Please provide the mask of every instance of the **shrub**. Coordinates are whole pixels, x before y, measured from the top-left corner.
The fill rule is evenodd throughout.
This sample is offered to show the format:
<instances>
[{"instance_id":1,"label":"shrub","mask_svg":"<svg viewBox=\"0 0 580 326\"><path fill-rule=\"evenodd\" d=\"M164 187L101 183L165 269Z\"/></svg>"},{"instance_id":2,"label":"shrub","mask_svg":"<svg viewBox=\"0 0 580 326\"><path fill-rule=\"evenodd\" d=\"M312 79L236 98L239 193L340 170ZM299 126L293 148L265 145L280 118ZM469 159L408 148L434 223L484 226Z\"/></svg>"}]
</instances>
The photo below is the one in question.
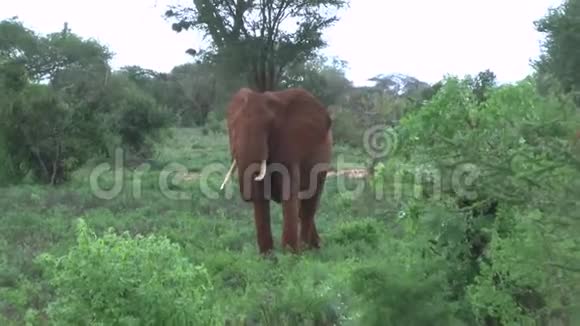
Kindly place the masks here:
<instances>
[{"instance_id":1,"label":"shrub","mask_svg":"<svg viewBox=\"0 0 580 326\"><path fill-rule=\"evenodd\" d=\"M111 55L105 47L92 40L84 40L72 33L66 27L61 32L40 36L25 28L19 22L11 20L0 22L0 33L6 44L0 51L0 141L2 161L9 165L1 177L5 181L17 181L31 173L42 183L58 184L67 180L71 172L90 159L113 153L113 148L121 146L128 151L143 156L151 154L149 138L154 137L169 123L169 116L158 104L156 100L133 81L117 73L112 74L108 65Z\"/></svg>"},{"instance_id":2,"label":"shrub","mask_svg":"<svg viewBox=\"0 0 580 326\"><path fill-rule=\"evenodd\" d=\"M346 246L352 246L356 244L360 244L372 247L376 247L379 241L379 235L380 233L378 223L370 219L366 219L362 220L352 221L342 223L330 238L335 243Z\"/></svg>"},{"instance_id":3,"label":"shrub","mask_svg":"<svg viewBox=\"0 0 580 326\"><path fill-rule=\"evenodd\" d=\"M365 263L358 267L352 272L349 285L357 299L355 305L361 317L357 324L366 325L461 325L455 315L457 306L449 297L449 288L446 282L447 272L444 260L432 254L428 255L424 254L422 238L413 237L413 242L402 241L387 248L382 260L378 255L372 262Z\"/></svg>"},{"instance_id":4,"label":"shrub","mask_svg":"<svg viewBox=\"0 0 580 326\"><path fill-rule=\"evenodd\" d=\"M212 112L209 112L207 117L206 122L202 129L203 134L206 135L210 133L211 132L212 134L225 133L227 132L225 125L225 121L223 120L218 120L217 115L214 111L210 111Z\"/></svg>"},{"instance_id":5,"label":"shrub","mask_svg":"<svg viewBox=\"0 0 580 326\"><path fill-rule=\"evenodd\" d=\"M443 204L459 213L453 214L452 223L438 218L432 226L441 225L441 234L433 234L432 241L453 268L448 268L454 298L463 298L461 312L466 320L500 324L539 322L557 313L562 320L570 317L576 303L569 299L578 295L578 278L565 267L580 265L572 240L579 229L577 203L580 175L580 164L570 140L580 125L580 115L570 98L550 95L539 95L534 80L528 79L513 85L506 85L486 90L484 94L475 91L468 79L448 78L434 97L419 110L405 117L398 128L400 144L397 160L403 161L407 167L420 167L426 164L439 176L442 184L441 200ZM436 208L436 203L424 203L420 219L428 218ZM452 227L461 232L444 232ZM375 177L385 178L384 171Z\"/></svg>"},{"instance_id":6,"label":"shrub","mask_svg":"<svg viewBox=\"0 0 580 326\"><path fill-rule=\"evenodd\" d=\"M7 143L4 139L4 135L0 134L0 186L3 186L9 183L14 179L15 169L11 160L7 147Z\"/></svg>"},{"instance_id":7,"label":"shrub","mask_svg":"<svg viewBox=\"0 0 580 326\"><path fill-rule=\"evenodd\" d=\"M335 142L349 145L357 147L362 147L363 143L363 137L364 127L357 117L354 111L343 108L337 108L339 107L331 109L332 121L332 128L333 138Z\"/></svg>"},{"instance_id":8,"label":"shrub","mask_svg":"<svg viewBox=\"0 0 580 326\"><path fill-rule=\"evenodd\" d=\"M151 153L152 146L150 140L154 140L159 136L161 131L170 124L171 120L167 109L159 105L152 96L141 89L132 81L122 74L115 74L111 79L105 91L105 97L102 102L96 104L101 111L106 113L104 117L108 130L113 136L118 135L118 144L131 153L135 154L142 157L148 157Z\"/></svg>"},{"instance_id":9,"label":"shrub","mask_svg":"<svg viewBox=\"0 0 580 326\"><path fill-rule=\"evenodd\" d=\"M12 102L5 106L1 113L1 124L6 151L15 170L13 174L17 177L22 177L31 171L40 182L55 184L66 180L68 172L75 168L90 155L91 146L82 135L85 131L75 126L75 110L62 101L60 97L48 86L42 85L29 85L18 94L14 95Z\"/></svg>"},{"instance_id":10,"label":"shrub","mask_svg":"<svg viewBox=\"0 0 580 326\"><path fill-rule=\"evenodd\" d=\"M48 308L49 319L58 324L101 324L106 325L129 324L133 325L158 324L184 325L199 324L207 325L211 323L212 311L207 305L207 295L213 288L205 267L201 265L193 266L184 256L179 246L170 242L166 238L153 236L143 237L139 236L131 237L126 233L118 236L109 230L101 237L96 237L82 220L78 224L76 245L70 249L68 254L58 259L48 254L43 255L41 260L55 289L55 299Z\"/></svg>"}]
</instances>

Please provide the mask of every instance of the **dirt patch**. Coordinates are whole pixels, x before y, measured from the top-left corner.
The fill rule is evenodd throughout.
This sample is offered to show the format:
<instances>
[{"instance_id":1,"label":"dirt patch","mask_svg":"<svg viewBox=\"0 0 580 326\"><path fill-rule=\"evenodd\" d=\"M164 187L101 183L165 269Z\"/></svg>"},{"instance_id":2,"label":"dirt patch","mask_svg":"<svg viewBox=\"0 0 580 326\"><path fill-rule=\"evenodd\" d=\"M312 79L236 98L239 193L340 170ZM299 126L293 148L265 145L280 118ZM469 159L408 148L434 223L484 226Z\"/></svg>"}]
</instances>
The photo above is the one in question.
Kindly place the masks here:
<instances>
[{"instance_id":1,"label":"dirt patch","mask_svg":"<svg viewBox=\"0 0 580 326\"><path fill-rule=\"evenodd\" d=\"M364 178L368 175L368 171L366 169L362 168L353 168L351 169L335 170L329 171L327 175L330 176L345 176L349 178L353 178L357 179L360 178Z\"/></svg>"},{"instance_id":2,"label":"dirt patch","mask_svg":"<svg viewBox=\"0 0 580 326\"><path fill-rule=\"evenodd\" d=\"M193 173L188 173L184 175L183 179L186 181L191 181L197 179L200 175L200 173L192 172Z\"/></svg>"},{"instance_id":3,"label":"dirt patch","mask_svg":"<svg viewBox=\"0 0 580 326\"><path fill-rule=\"evenodd\" d=\"M180 173L177 177L179 180L188 182L191 181L196 180L202 174L195 172L189 172L187 173Z\"/></svg>"}]
</instances>

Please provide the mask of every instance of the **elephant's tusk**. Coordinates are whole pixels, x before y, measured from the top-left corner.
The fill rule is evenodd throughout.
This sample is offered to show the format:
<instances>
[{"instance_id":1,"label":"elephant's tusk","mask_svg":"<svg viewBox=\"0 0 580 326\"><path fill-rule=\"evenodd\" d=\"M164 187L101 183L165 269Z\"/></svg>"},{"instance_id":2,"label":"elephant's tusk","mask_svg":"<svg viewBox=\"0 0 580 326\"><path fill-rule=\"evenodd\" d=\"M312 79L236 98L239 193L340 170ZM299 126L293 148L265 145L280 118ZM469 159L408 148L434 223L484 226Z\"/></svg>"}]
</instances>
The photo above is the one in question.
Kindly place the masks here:
<instances>
[{"instance_id":1,"label":"elephant's tusk","mask_svg":"<svg viewBox=\"0 0 580 326\"><path fill-rule=\"evenodd\" d=\"M261 163L260 175L256 176L254 180L259 181L260 181L264 178L266 171L266 160L263 160Z\"/></svg>"},{"instance_id":2,"label":"elephant's tusk","mask_svg":"<svg viewBox=\"0 0 580 326\"><path fill-rule=\"evenodd\" d=\"M224 187L227 182L230 178L233 171L235 167L236 163L235 159L234 159L231 165L229 170L226 175L222 184L221 185L220 190L223 190Z\"/></svg>"}]
</instances>

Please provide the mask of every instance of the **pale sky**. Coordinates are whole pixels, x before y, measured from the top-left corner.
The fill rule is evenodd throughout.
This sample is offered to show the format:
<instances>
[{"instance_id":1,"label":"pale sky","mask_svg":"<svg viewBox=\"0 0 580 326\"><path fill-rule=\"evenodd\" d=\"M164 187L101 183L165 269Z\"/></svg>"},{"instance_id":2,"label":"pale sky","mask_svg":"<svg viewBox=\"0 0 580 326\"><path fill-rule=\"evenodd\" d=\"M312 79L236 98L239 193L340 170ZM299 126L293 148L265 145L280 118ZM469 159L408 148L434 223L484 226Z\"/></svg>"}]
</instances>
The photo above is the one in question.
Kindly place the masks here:
<instances>
[{"instance_id":1,"label":"pale sky","mask_svg":"<svg viewBox=\"0 0 580 326\"><path fill-rule=\"evenodd\" d=\"M457 75L474 74L488 68L495 72L500 82L513 82L521 79L531 72L529 61L539 55L542 36L534 30L533 21L542 17L550 7L556 7L562 0L361 0L351 0L350 8L341 11L339 22L324 34L329 45L323 52L348 61L347 77L357 85L367 84L368 79L379 74L403 73L433 84L447 74ZM105 44L116 54L112 62L114 69L126 65L137 65L154 70L167 72L176 65L192 61L191 57L183 52L188 48L199 48L200 36L192 32L178 34L171 30L170 22L165 21L163 17L167 4L177 0L106 0L94 1L72 0L1 0L0 5L0 20L16 16L28 27L42 34L61 30L64 22L68 22L73 32L87 38L94 38Z\"/></svg>"}]
</instances>

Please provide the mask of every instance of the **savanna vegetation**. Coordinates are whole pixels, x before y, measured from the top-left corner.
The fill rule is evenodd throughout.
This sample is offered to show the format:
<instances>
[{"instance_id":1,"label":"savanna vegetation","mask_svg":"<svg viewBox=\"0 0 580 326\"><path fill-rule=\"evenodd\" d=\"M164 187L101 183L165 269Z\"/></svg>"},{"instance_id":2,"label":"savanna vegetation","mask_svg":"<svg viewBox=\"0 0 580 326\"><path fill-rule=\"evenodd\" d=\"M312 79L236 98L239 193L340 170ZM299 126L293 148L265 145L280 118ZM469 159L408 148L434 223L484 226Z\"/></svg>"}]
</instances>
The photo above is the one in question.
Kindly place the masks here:
<instances>
[{"instance_id":1,"label":"savanna vegetation","mask_svg":"<svg viewBox=\"0 0 580 326\"><path fill-rule=\"evenodd\" d=\"M580 0L569 0L537 21L537 30L546 34L542 55L534 64L534 73L517 83L499 85L490 69L469 76L449 76L433 85L410 76L377 74L371 87L356 87L344 76L345 62L319 55L325 45L321 33L338 19L331 11L347 5L345 0L270 0L262 1L193 1L191 7L172 7L167 10L168 29L204 31L212 41L208 49L188 49L193 61L163 73L136 66L111 69L111 51L96 41L79 36L65 24L61 30L43 36L16 18L0 21L0 325L578 325L580 321L580 131ZM361 179L338 173L328 179L317 219L323 248L294 255L277 250L270 260L257 255L251 207L241 201L234 183L221 193L218 188L229 165L227 135L223 119L226 101L235 89L246 85L263 91L295 86L306 87L324 102L333 116L334 169L365 168L369 173ZM279 240L280 207L273 205L274 227ZM375 130L376 142L367 140L369 130ZM295 31L280 28L290 21Z\"/></svg>"}]
</instances>

